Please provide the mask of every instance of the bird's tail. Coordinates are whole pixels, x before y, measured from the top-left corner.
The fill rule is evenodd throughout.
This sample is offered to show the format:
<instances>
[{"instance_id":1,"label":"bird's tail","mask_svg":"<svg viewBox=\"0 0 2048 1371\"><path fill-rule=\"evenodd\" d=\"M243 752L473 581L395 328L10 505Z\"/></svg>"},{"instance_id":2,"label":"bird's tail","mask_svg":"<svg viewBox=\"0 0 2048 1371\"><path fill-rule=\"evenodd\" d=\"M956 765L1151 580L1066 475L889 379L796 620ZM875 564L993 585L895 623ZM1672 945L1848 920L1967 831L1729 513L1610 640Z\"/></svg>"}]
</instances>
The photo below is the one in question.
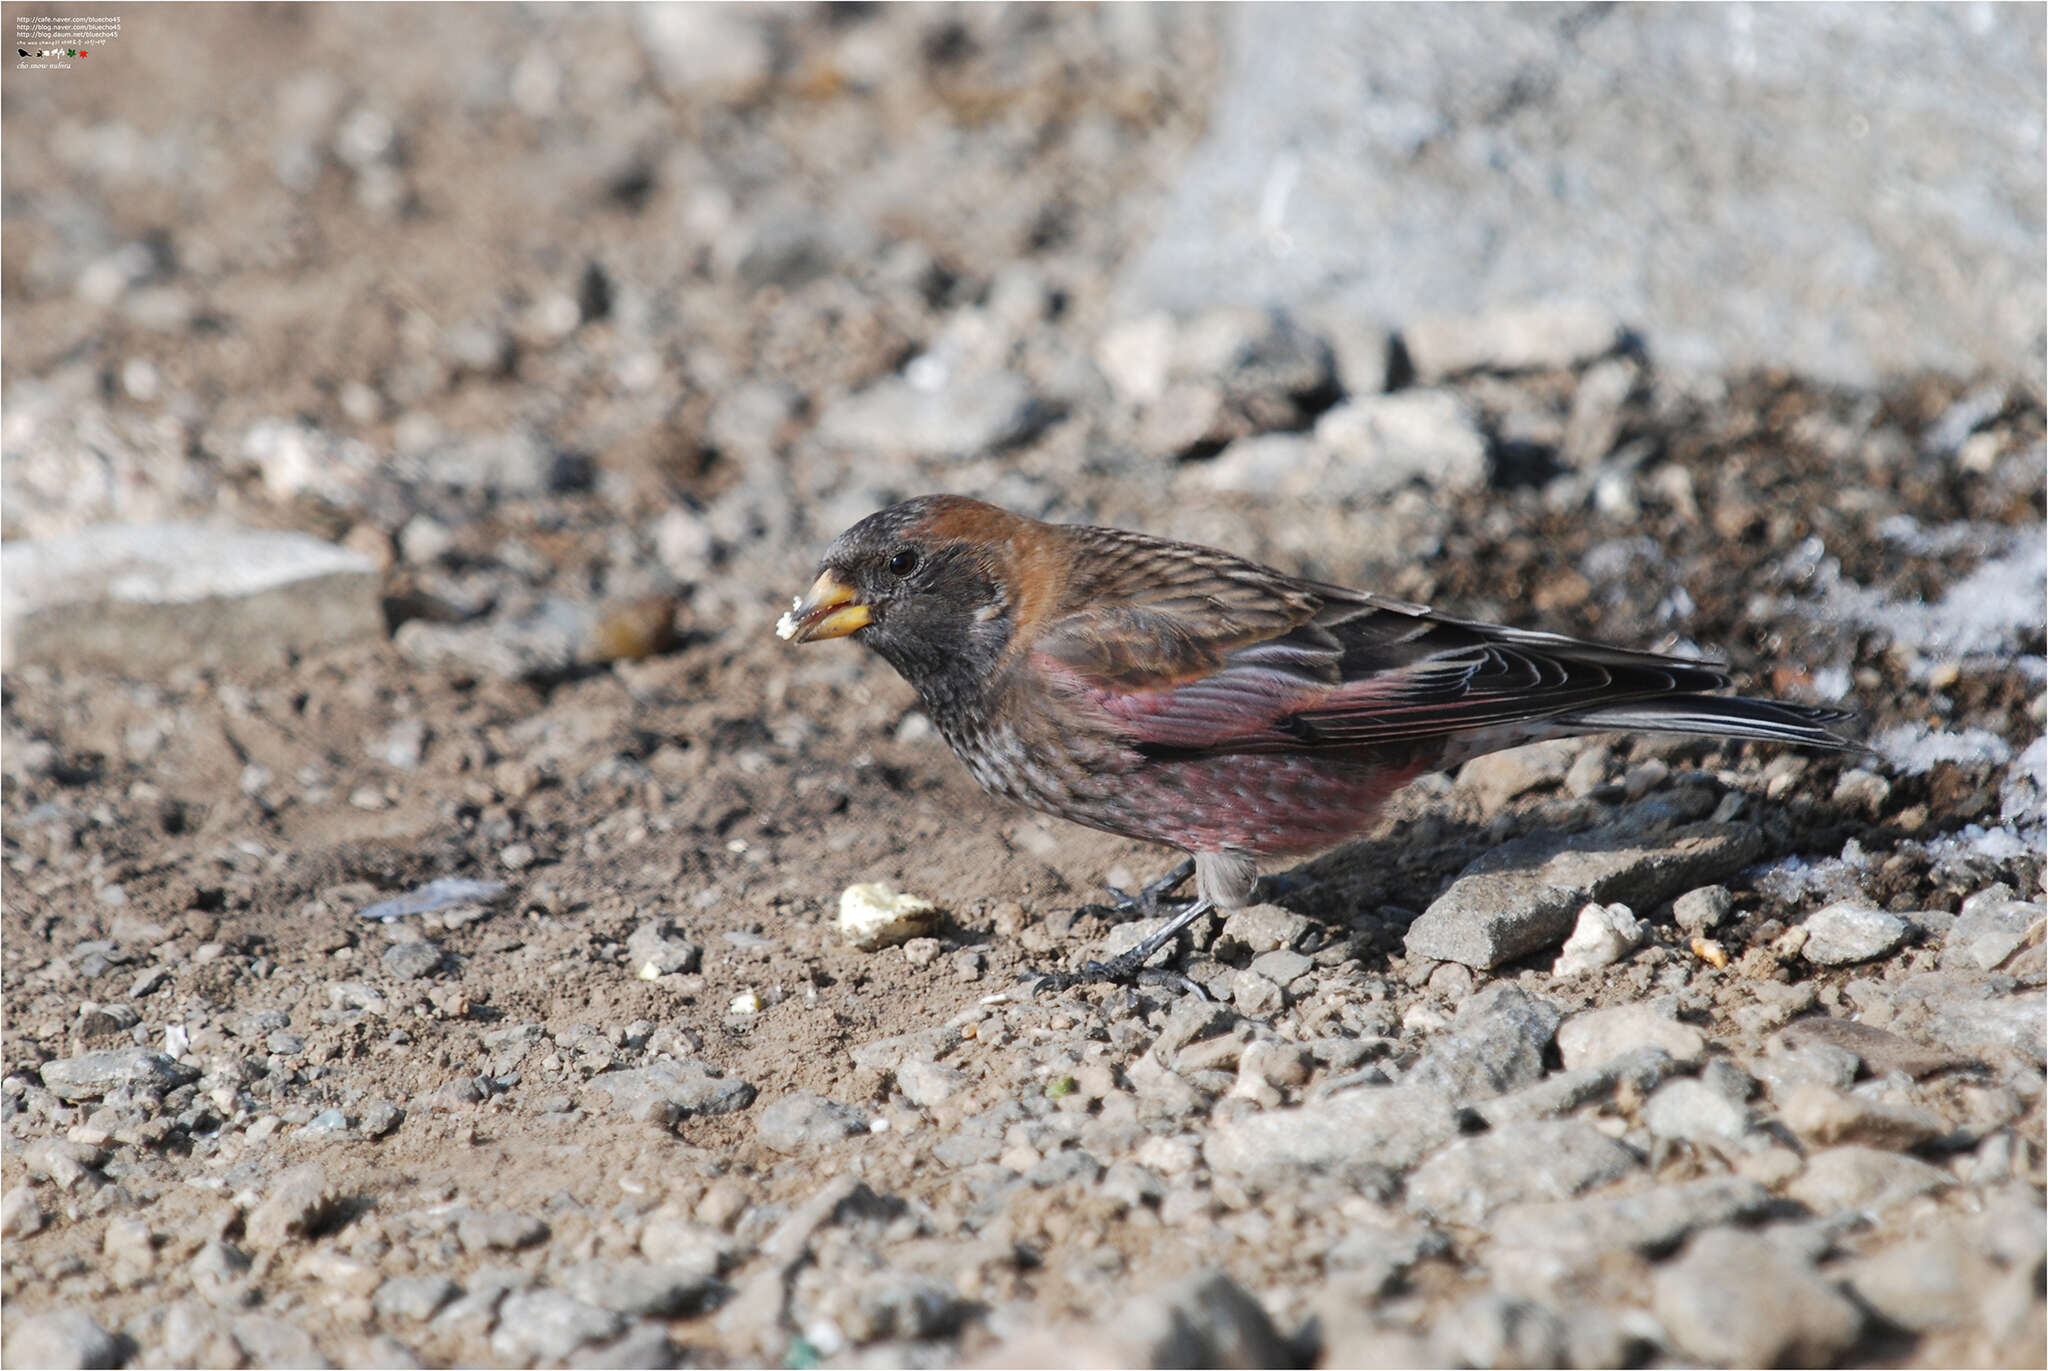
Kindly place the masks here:
<instances>
[{"instance_id":1,"label":"bird's tail","mask_svg":"<svg viewBox=\"0 0 2048 1371\"><path fill-rule=\"evenodd\" d=\"M1585 710L1548 721L1554 730L1573 732L1641 731L1777 742L1824 749L1861 751L1865 745L1835 730L1856 718L1851 711L1829 707L1750 698L1689 694L1675 694Z\"/></svg>"}]
</instances>

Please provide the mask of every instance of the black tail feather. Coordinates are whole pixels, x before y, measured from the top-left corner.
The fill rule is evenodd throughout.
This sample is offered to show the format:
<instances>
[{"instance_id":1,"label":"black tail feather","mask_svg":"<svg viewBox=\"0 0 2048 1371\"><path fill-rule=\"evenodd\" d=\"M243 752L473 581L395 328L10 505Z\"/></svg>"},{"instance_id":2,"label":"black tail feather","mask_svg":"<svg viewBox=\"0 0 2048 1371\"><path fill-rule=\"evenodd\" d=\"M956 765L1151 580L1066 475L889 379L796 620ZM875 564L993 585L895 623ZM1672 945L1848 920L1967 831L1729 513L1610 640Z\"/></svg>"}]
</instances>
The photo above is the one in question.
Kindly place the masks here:
<instances>
[{"instance_id":1,"label":"black tail feather","mask_svg":"<svg viewBox=\"0 0 2048 1371\"><path fill-rule=\"evenodd\" d=\"M1837 708L1740 697L1680 694L1582 711L1553 721L1557 726L1589 732L1620 731L1659 732L1786 743L1801 746L1850 751L1866 750L1863 744L1836 730L1856 718L1853 712Z\"/></svg>"}]
</instances>

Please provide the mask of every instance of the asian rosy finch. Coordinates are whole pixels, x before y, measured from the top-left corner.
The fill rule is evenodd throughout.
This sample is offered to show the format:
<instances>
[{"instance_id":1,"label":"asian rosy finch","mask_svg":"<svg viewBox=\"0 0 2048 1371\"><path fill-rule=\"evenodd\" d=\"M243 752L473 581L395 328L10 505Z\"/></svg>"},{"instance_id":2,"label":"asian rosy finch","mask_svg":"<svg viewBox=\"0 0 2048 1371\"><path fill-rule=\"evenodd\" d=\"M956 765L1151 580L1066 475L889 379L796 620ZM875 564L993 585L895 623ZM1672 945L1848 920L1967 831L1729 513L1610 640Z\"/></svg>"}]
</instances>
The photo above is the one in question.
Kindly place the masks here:
<instances>
[{"instance_id":1,"label":"asian rosy finch","mask_svg":"<svg viewBox=\"0 0 2048 1371\"><path fill-rule=\"evenodd\" d=\"M1840 748L1857 746L1830 729L1850 715L1824 707L1704 694L1729 684L1727 673L1707 662L1454 618L1372 593L1299 579L1218 550L1115 529L1047 524L964 497L924 496L878 511L832 542L815 582L776 628L795 642L851 636L875 650L917 690L933 723L986 790L1082 825L1177 847L1192 855L1198 898L1167 927L1124 955L1048 981L1126 980L1183 927L1211 908L1227 911L1250 903L1262 858L1304 857L1362 833L1389 795L1422 773L1546 736L1645 730Z\"/></svg>"}]
</instances>

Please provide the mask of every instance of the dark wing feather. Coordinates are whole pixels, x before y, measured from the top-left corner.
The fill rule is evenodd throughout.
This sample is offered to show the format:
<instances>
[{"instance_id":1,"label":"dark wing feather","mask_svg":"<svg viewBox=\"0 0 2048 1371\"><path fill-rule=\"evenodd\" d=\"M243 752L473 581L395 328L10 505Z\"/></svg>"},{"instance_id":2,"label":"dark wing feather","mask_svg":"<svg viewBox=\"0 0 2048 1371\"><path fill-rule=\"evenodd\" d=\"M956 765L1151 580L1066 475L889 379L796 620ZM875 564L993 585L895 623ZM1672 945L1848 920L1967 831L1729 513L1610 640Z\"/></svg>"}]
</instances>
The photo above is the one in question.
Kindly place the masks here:
<instances>
[{"instance_id":1,"label":"dark wing feather","mask_svg":"<svg viewBox=\"0 0 2048 1371\"><path fill-rule=\"evenodd\" d=\"M1841 745L1823 726L1844 717L1839 712L1724 698L1700 708L1701 693L1727 686L1726 672L1712 663L1463 620L1361 591L1302 581L1211 550L1111 530L1072 530L1084 542L1063 605L1028 644L1036 666L1062 689L1104 715L1137 745L1183 751L1276 751L1400 744L1549 721L1561 730L1659 728Z\"/></svg>"}]
</instances>

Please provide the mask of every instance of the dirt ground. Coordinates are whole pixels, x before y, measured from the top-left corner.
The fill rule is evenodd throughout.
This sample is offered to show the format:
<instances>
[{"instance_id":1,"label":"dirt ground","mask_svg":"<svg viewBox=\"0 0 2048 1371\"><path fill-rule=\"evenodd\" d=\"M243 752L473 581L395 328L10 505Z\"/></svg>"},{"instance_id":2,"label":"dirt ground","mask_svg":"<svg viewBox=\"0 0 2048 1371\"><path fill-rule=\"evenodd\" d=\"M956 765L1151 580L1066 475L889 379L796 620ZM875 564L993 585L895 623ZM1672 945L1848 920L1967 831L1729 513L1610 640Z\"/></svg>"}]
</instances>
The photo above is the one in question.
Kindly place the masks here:
<instances>
[{"instance_id":1,"label":"dirt ground","mask_svg":"<svg viewBox=\"0 0 2048 1371\"><path fill-rule=\"evenodd\" d=\"M1097 372L1112 282L1199 128L1218 38L1204 10L806 8L660 35L634 11L319 6L135 11L105 70L4 86L7 537L53 537L94 522L203 517L320 534L380 561L389 635L288 660L138 679L48 665L10 670L5 686L5 1297L10 1318L83 1310L129 1364L937 1364L993 1358L1171 1357L1116 1341L1118 1314L1219 1270L1259 1305L1216 1359L1468 1358L1476 1298L1533 1299L1564 1340L1486 1353L1618 1365L1691 1361L1681 1336L1615 1317L1614 1353L1586 1352L1569 1291L1610 1310L1663 1253L1532 1296L1501 1276L1485 1222L1430 1217L1419 1253L1366 1293L1336 1247L1358 1224L1413 1225L1399 1185L1252 1185L1216 1163L1214 1130L1376 1064L1398 1078L1488 983L1518 985L1571 1013L1675 993L1719 1060L1757 1072L1776 1028L1738 1012L1765 1001L1841 1018L1939 964L1939 918L1875 961L1829 968L1765 955L1849 880L1874 909L1953 916L1978 891L2040 899L2039 803L2014 778L2043 733L2042 626L1964 601L2041 547L2043 417L2036 379L1911 377L1866 395L1774 375L1667 377L1638 352L1594 464L1564 457L1585 366L1450 381L1488 439L1483 481L1311 497L1217 489L1201 473L1237 436L1304 430L1350 387L1230 389L1208 428L1175 438ZM1506 794L1439 777L1402 796L1381 833L1311 864L1302 981L1234 1002L1262 1040L1315 1046L1299 1075L1260 1091L1240 1059L1164 1074L1144 1065L1190 1013L1167 988L1024 996L1018 978L1094 956L1117 922L1089 904L1176 856L1004 808L982 796L884 665L847 643L792 649L769 629L834 531L890 499L929 488L971 491L1035 514L1145 527L1486 619L1721 653L1756 691L1851 704L1878 759L1641 740L1585 745L1587 787L1550 775ZM1707 962L1653 896L1646 949L1594 975L1554 977L1551 951L1480 974L1408 955L1403 933L1473 859L1522 834L1589 827L1702 792L1760 834ZM2022 1051L1901 1085L1942 1127L1904 1149L1943 1179L1903 1210L1868 1202L1809 1259L1838 1274L1954 1213L2040 1210L2040 1064ZM1033 398L983 452L850 440L857 397L932 356L1022 378ZM1857 1287L1858 1323L1822 1355L1865 1365L2040 1359L2040 1267L2021 1255L2013 1323L1914 1321ZM1776 1176L1741 1148L1650 1134L1626 1093L1597 1106L1658 1185L1740 1173L1790 1207L1811 1139L1782 1136ZM929 898L944 912L930 940L863 953L834 927L842 888L877 879ZM167 1053L170 1073L64 1099L48 1064L137 1046ZM449 876L504 883L502 893L382 923L363 909ZM1204 933L1186 965L1226 1003L1257 947ZM529 661L517 626L556 614L577 626L571 651ZM2039 953L2003 967L2003 992L2039 996ZM1977 1169L1994 1134L2009 1138L2003 1180Z\"/></svg>"}]
</instances>

